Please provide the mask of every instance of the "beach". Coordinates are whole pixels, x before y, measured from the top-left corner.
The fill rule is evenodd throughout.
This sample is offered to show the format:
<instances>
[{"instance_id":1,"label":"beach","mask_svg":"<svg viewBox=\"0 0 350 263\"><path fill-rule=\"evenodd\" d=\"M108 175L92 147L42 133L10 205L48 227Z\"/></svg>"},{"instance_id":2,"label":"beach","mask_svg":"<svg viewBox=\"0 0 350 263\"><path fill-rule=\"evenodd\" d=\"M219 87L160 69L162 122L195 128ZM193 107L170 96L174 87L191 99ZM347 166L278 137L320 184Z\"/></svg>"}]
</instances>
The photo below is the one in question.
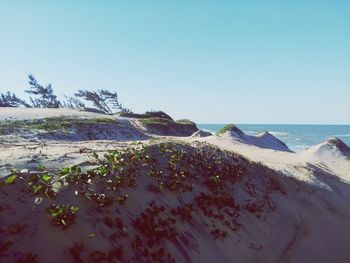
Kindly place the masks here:
<instances>
[{"instance_id":1,"label":"beach","mask_svg":"<svg viewBox=\"0 0 350 263\"><path fill-rule=\"evenodd\" d=\"M329 138L334 136L339 138L348 145L350 144L350 125L340 125L330 124L326 125L314 124L235 124L245 133L251 135L256 135L263 131L267 131L288 145L291 150L298 152L305 150L314 145L322 143ZM214 133L218 131L227 124L197 124L198 127L209 132Z\"/></svg>"},{"instance_id":2,"label":"beach","mask_svg":"<svg viewBox=\"0 0 350 263\"><path fill-rule=\"evenodd\" d=\"M93 262L326 262L350 262L350 149L340 138L331 138L298 152L292 151L285 143L269 132L264 132L254 135L245 133L236 125L229 125L214 134L199 130L193 123L187 120L176 121L159 118L132 118L73 109L36 109L2 108L0 115L1 144L0 159L0 262L7 262Z\"/></svg>"}]
</instances>

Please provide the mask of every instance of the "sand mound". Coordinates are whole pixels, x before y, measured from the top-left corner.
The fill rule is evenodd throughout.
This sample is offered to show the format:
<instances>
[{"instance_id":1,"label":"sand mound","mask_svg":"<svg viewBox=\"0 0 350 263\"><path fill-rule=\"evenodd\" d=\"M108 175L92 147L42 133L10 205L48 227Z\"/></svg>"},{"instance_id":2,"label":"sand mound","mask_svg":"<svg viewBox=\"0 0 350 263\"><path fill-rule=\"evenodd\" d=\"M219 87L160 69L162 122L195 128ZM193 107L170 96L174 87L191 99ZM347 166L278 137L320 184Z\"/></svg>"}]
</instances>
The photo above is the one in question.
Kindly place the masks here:
<instances>
[{"instance_id":1,"label":"sand mound","mask_svg":"<svg viewBox=\"0 0 350 263\"><path fill-rule=\"evenodd\" d=\"M191 136L194 132L198 131L198 129L195 123L191 121L187 120L183 120L173 121L168 119L162 118L155 118L151 117L153 118L147 118L139 119L138 121L143 128L145 129L147 133L152 134L166 136Z\"/></svg>"},{"instance_id":2,"label":"sand mound","mask_svg":"<svg viewBox=\"0 0 350 263\"><path fill-rule=\"evenodd\" d=\"M255 136L244 134L244 132L234 125L233 126L232 124L225 127L220 131L216 134L219 136L222 136L231 138L242 143L256 146L257 147L281 151L291 152L291 151L287 146L287 145L271 134L267 132L263 132Z\"/></svg>"},{"instance_id":3,"label":"sand mound","mask_svg":"<svg viewBox=\"0 0 350 263\"><path fill-rule=\"evenodd\" d=\"M77 111L32 109L12 109L1 117L7 119L16 115L17 121L1 121L0 182L0 262L207 262L322 262L350 262L350 174L349 147L337 138L332 138L301 153L293 153L278 139L266 132L253 136L247 135L231 124L217 135L200 138L204 133L190 130L195 124L187 120L175 121L167 120L164 128L158 130L167 134L174 124L180 127L179 134L183 134L183 127L189 127L186 137L158 137L149 132L153 129L140 124L140 118L109 116ZM142 143L135 140L139 131L141 136L157 139ZM153 124L160 124L152 118L142 118ZM73 135L81 139L74 141ZM58 138L62 135L67 141Z\"/></svg>"},{"instance_id":4,"label":"sand mound","mask_svg":"<svg viewBox=\"0 0 350 263\"><path fill-rule=\"evenodd\" d=\"M245 134L236 126L232 124L229 124L216 133L218 135L228 135L232 137L238 138L242 138Z\"/></svg>"},{"instance_id":5,"label":"sand mound","mask_svg":"<svg viewBox=\"0 0 350 263\"><path fill-rule=\"evenodd\" d=\"M77 166L61 167L61 171L15 171L1 182L0 215L0 256L1 262L13 262L17 260L32 262L111 262L115 261L136 262L211 262L216 261L227 262L343 262L349 259L350 214L349 201L340 194L281 175L261 164L253 163L239 155L205 144L161 143L153 145L140 145L130 148L108 152L104 157L92 156L95 167L85 172ZM336 180L337 187L350 191L349 185Z\"/></svg>"},{"instance_id":6,"label":"sand mound","mask_svg":"<svg viewBox=\"0 0 350 263\"><path fill-rule=\"evenodd\" d=\"M95 110L87 109L86 110L82 109L58 108L16 108L2 107L0 111L0 121L11 120L23 120L38 119L58 117L73 118L113 118L113 116L107 115L99 112Z\"/></svg>"},{"instance_id":7,"label":"sand mound","mask_svg":"<svg viewBox=\"0 0 350 263\"><path fill-rule=\"evenodd\" d=\"M62 140L71 141L94 140L142 140L154 136L191 136L194 132L198 131L196 124L189 120L180 120L174 121L170 116L163 112L149 112L142 114L127 113L111 115L102 114L88 109L83 110L64 108L53 109L35 108L1 108L0 117L0 135L10 135L3 141L42 140Z\"/></svg>"},{"instance_id":8,"label":"sand mound","mask_svg":"<svg viewBox=\"0 0 350 263\"><path fill-rule=\"evenodd\" d=\"M212 136L212 133L201 130L199 130L197 131L190 136L196 138L201 137L205 137Z\"/></svg>"},{"instance_id":9,"label":"sand mound","mask_svg":"<svg viewBox=\"0 0 350 263\"><path fill-rule=\"evenodd\" d=\"M133 124L132 120L112 118L101 118L99 115L98 118L83 118L79 115L75 115L75 118L71 117L54 117L39 119L13 120L0 122L0 136L4 142L30 142L51 141L76 141L99 140L112 140L123 141L144 140L150 138L150 136L143 133L140 128Z\"/></svg>"},{"instance_id":10,"label":"sand mound","mask_svg":"<svg viewBox=\"0 0 350 263\"><path fill-rule=\"evenodd\" d=\"M150 111L143 114L132 113L122 112L119 115L119 116L127 118L143 119L144 118L161 118L166 119L172 121L173 121L173 118L164 112L162 111Z\"/></svg>"},{"instance_id":11,"label":"sand mound","mask_svg":"<svg viewBox=\"0 0 350 263\"><path fill-rule=\"evenodd\" d=\"M259 147L264 148L272 149L282 151L291 151L284 142L283 142L271 134L265 131L261 133L256 136L249 136L248 139L249 137L252 141L252 145L253 144Z\"/></svg>"},{"instance_id":12,"label":"sand mound","mask_svg":"<svg viewBox=\"0 0 350 263\"><path fill-rule=\"evenodd\" d=\"M313 146L306 150L305 149L305 153L308 153L317 157L319 157L327 155L331 156L336 157L342 156L350 158L350 149L343 141L338 138L334 137L330 138L324 142L317 145Z\"/></svg>"}]
</instances>

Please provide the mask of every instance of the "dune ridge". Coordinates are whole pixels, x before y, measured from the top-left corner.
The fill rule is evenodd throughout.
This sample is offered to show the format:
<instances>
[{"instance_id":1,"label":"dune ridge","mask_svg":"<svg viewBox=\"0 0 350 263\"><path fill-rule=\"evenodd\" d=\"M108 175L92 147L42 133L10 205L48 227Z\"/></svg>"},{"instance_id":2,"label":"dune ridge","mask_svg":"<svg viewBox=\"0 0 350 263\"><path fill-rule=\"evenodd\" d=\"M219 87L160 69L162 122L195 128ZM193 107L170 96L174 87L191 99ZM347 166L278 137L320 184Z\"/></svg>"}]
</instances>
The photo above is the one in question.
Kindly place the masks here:
<instances>
[{"instance_id":1,"label":"dune ridge","mask_svg":"<svg viewBox=\"0 0 350 263\"><path fill-rule=\"evenodd\" d=\"M336 137L298 153L294 153L282 142L267 132L254 136L246 135L232 124L217 134L209 134L202 131L194 131L193 123L186 121L178 122L167 119L159 130L148 129L137 115L123 117L75 110L21 109L5 108L0 114L1 145L0 163L0 262L9 262L214 262L350 262L350 170L349 147Z\"/></svg>"},{"instance_id":2,"label":"dune ridge","mask_svg":"<svg viewBox=\"0 0 350 263\"><path fill-rule=\"evenodd\" d=\"M291 151L287 146L287 145L277 138L268 132L266 131L260 133L255 136L246 134L242 131L236 126L232 124L225 127L220 131L216 133L218 134L216 135L221 136L227 137L230 139L236 140L242 143L256 146L256 147L269 149L281 151L291 152Z\"/></svg>"}]
</instances>

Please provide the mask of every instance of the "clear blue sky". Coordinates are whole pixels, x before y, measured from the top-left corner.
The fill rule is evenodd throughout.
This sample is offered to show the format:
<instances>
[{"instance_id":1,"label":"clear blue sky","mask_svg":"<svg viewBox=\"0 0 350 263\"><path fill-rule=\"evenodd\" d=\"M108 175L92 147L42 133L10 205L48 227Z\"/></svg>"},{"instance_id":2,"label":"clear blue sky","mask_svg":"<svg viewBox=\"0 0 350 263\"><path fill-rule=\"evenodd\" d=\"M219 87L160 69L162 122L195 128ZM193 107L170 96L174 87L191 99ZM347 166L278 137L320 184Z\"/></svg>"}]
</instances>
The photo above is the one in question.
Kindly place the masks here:
<instances>
[{"instance_id":1,"label":"clear blue sky","mask_svg":"<svg viewBox=\"0 0 350 263\"><path fill-rule=\"evenodd\" d=\"M77 89L95 89L100 88L118 91L122 102L136 112L143 112L147 110L164 110L176 118L189 118L199 123L350 123L350 1L290 0L193 1L189 0L160 1L98 1L0 0L0 93L9 90L22 95L27 85L27 74L32 73L43 83L51 82L57 93L72 95Z\"/></svg>"}]
</instances>

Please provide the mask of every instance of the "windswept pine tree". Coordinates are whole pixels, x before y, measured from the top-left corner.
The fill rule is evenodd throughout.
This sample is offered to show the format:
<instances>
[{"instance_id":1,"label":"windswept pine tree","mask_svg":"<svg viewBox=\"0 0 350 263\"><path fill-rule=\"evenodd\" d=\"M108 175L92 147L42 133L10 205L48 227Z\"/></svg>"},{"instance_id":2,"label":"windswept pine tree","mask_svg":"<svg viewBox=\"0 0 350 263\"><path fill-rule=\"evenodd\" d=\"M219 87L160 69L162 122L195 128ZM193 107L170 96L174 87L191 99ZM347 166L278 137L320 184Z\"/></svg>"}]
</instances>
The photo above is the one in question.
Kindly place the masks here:
<instances>
[{"instance_id":1,"label":"windswept pine tree","mask_svg":"<svg viewBox=\"0 0 350 263\"><path fill-rule=\"evenodd\" d=\"M100 93L106 101L106 102L110 104L112 108L116 110L120 110L122 112L131 113L131 110L125 107L120 103L118 99L118 95L117 92L114 92L114 93L107 90L99 90Z\"/></svg>"},{"instance_id":2,"label":"windswept pine tree","mask_svg":"<svg viewBox=\"0 0 350 263\"><path fill-rule=\"evenodd\" d=\"M132 113L132 111L122 105L119 101L117 92L113 92L106 90L89 91L87 90L79 90L75 95L75 97L71 97L65 96L66 100L60 101L54 93L51 83L45 86L41 85L33 75L28 74L30 88L24 92L34 95L30 97L31 104L17 97L15 94L8 91L0 94L0 107L21 107L19 106L38 108L58 108L62 107L75 108L84 108L85 105L79 98L92 103L94 107L107 114L111 114L116 111L120 111L124 113Z\"/></svg>"},{"instance_id":3,"label":"windswept pine tree","mask_svg":"<svg viewBox=\"0 0 350 263\"><path fill-rule=\"evenodd\" d=\"M38 82L35 77L31 74L28 75L30 88L31 89L24 91L30 94L37 96L35 97L30 97L31 102L33 107L38 108L58 108L62 106L62 103L58 100L56 94L55 96L53 92L52 85L50 84L46 85L45 87L38 83Z\"/></svg>"},{"instance_id":4,"label":"windswept pine tree","mask_svg":"<svg viewBox=\"0 0 350 263\"><path fill-rule=\"evenodd\" d=\"M84 108L85 106L85 105L82 101L75 97L71 97L65 96L67 100L62 102L63 107L72 108Z\"/></svg>"},{"instance_id":5,"label":"windswept pine tree","mask_svg":"<svg viewBox=\"0 0 350 263\"><path fill-rule=\"evenodd\" d=\"M13 93L12 93L8 91L7 93L2 93L0 96L0 107L18 107L20 106L31 107L26 101L19 98Z\"/></svg>"},{"instance_id":6,"label":"windswept pine tree","mask_svg":"<svg viewBox=\"0 0 350 263\"><path fill-rule=\"evenodd\" d=\"M92 102L94 106L102 111L107 114L111 114L113 113L113 109L115 110L119 110L123 112L131 112L131 110L127 108L123 107L123 105L118 101L118 97L117 92L111 92L107 90L90 91L86 90L80 90L74 95L76 96L84 99L84 100Z\"/></svg>"}]
</instances>

